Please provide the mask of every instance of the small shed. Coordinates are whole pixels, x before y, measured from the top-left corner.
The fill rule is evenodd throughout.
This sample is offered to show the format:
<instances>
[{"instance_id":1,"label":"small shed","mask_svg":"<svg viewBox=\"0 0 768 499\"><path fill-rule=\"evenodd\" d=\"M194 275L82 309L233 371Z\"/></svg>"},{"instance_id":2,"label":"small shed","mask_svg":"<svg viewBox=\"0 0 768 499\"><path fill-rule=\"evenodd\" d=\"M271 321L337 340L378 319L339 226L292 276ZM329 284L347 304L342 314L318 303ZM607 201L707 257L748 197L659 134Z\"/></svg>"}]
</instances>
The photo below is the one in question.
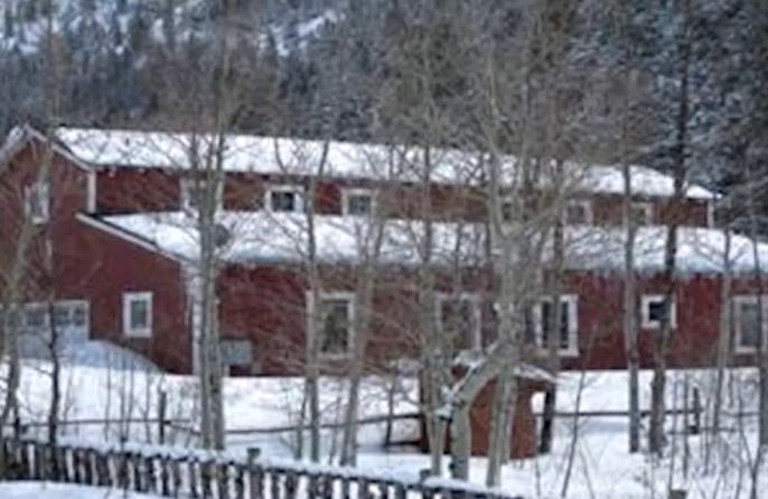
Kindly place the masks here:
<instances>
[{"instance_id":1,"label":"small shed","mask_svg":"<svg viewBox=\"0 0 768 499\"><path fill-rule=\"evenodd\" d=\"M536 393L543 392L556 380L549 372L530 364L522 364L515 373L518 383L517 397L515 403L515 409L510 436L510 459L524 459L534 457L537 451L537 429L532 402L533 397ZM484 386L474 401L470 414L472 434L472 447L471 451L473 456L486 456L489 448L489 433L492 411L493 398L497 380L493 379ZM426 452L430 449L425 423L422 422L420 439L422 451ZM449 450L450 438L446 438L446 450Z\"/></svg>"}]
</instances>

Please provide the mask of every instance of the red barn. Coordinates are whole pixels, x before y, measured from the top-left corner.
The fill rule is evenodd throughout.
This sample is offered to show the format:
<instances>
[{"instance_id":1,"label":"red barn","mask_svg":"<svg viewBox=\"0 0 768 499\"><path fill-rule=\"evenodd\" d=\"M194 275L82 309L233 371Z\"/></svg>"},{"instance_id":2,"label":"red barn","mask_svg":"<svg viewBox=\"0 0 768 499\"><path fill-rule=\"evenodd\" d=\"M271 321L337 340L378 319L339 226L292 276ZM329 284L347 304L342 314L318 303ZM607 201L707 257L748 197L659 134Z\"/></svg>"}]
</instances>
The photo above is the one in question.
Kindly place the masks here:
<instances>
[{"instance_id":1,"label":"red barn","mask_svg":"<svg viewBox=\"0 0 768 499\"><path fill-rule=\"evenodd\" d=\"M323 147L315 142L243 136L227 137L223 166L224 184L219 196L221 224L230 236L220 252L218 312L226 361L232 374L283 374L301 372L308 329L309 292L306 268L308 237L305 207L311 202L315 213L314 229L324 289L320 305L330 318L323 343L329 367L343 371L354 342L355 292L361 255L360 238L374 209L387 215L372 304L372 334L366 350L372 366L417 353L421 344L414 273L424 225L417 215L425 195L429 197L436 258L438 324L452 312L463 317L462 346L481 350L494 336L493 279L485 256L486 191L460 170L457 151L439 151L429 190L419 186L409 153L382 146L330 143L324 175L316 178L315 198L309 200L307 187ZM190 164L190 135L111 130L57 129L51 141L29 126L12 131L0 157L0 262L10 268L25 231L31 231L30 263L41 255L51 255L51 266L27 265L21 319L26 332L44 326L46 320L58 320L69 334L107 340L137 351L171 373L191 373L195 367L196 261L200 252L194 215L195 169ZM659 321L665 224L675 219L680 225L670 361L672 366L701 366L713 363L717 349L725 234L712 226L715 194L695 185L688 186L684 202L671 203L672 179L648 168L633 167L634 200L639 228L635 251L641 316L640 353L643 366L652 364L651 341ZM564 211L567 271L563 282L561 352L564 369L618 369L626 366L622 328L623 234L620 218L623 183L620 169L608 166L582 167ZM735 307L731 360L739 365L753 360L760 331L752 319L758 302L751 240L733 235L730 261L735 273L732 301ZM464 239L459 294L450 267L459 234ZM53 319L47 319L41 304L50 301L51 291L57 305ZM759 257L768 256L768 246L757 244ZM544 297L537 314L548 306Z\"/></svg>"}]
</instances>

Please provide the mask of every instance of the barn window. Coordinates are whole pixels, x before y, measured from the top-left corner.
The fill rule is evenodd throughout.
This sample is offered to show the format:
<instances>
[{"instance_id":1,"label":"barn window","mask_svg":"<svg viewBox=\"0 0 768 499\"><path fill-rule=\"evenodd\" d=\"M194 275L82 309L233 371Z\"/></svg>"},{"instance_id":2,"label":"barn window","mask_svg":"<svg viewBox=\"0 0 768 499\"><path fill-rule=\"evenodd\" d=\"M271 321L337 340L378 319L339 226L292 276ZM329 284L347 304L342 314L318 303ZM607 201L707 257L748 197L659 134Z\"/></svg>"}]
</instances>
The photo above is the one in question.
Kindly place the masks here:
<instances>
[{"instance_id":1,"label":"barn window","mask_svg":"<svg viewBox=\"0 0 768 499\"><path fill-rule=\"evenodd\" d=\"M124 335L128 337L150 337L152 334L153 320L153 294L150 292L123 293L123 327Z\"/></svg>"},{"instance_id":2,"label":"barn window","mask_svg":"<svg viewBox=\"0 0 768 499\"><path fill-rule=\"evenodd\" d=\"M474 294L438 294L437 299L437 321L438 329L454 352L469 350L478 350L482 347L481 342L479 297Z\"/></svg>"},{"instance_id":3,"label":"barn window","mask_svg":"<svg viewBox=\"0 0 768 499\"><path fill-rule=\"evenodd\" d=\"M375 203L375 197L373 191L366 189L347 189L342 192L343 200L343 215L369 216L374 213Z\"/></svg>"},{"instance_id":4,"label":"barn window","mask_svg":"<svg viewBox=\"0 0 768 499\"><path fill-rule=\"evenodd\" d=\"M318 296L319 301L316 308L313 303L311 293L309 297L309 315L312 327L309 331L319 334L319 348L322 355L332 357L351 355L353 349L354 331L353 323L354 319L354 293L322 293Z\"/></svg>"},{"instance_id":5,"label":"barn window","mask_svg":"<svg viewBox=\"0 0 768 499\"><path fill-rule=\"evenodd\" d=\"M250 341L245 339L221 339L221 354L222 364L226 371L233 367L249 367L252 363L252 345Z\"/></svg>"},{"instance_id":6,"label":"barn window","mask_svg":"<svg viewBox=\"0 0 768 499\"><path fill-rule=\"evenodd\" d=\"M28 333L38 333L47 329L49 325L49 318L48 307L44 304L28 304L24 306L24 323L23 332Z\"/></svg>"},{"instance_id":7,"label":"barn window","mask_svg":"<svg viewBox=\"0 0 768 499\"><path fill-rule=\"evenodd\" d=\"M657 294L652 295L643 295L641 303L641 327L644 329L657 329L661 327L661 323L665 313L665 295ZM677 328L676 318L676 304L674 299L670 305L670 328Z\"/></svg>"},{"instance_id":8,"label":"barn window","mask_svg":"<svg viewBox=\"0 0 768 499\"><path fill-rule=\"evenodd\" d=\"M9 332L18 330L22 323L23 316L19 312L17 307L14 306L10 308L11 312L7 312L0 306L0 333L5 334Z\"/></svg>"},{"instance_id":9,"label":"barn window","mask_svg":"<svg viewBox=\"0 0 768 499\"><path fill-rule=\"evenodd\" d=\"M563 223L566 225L591 225L593 222L592 206L590 200L571 200L566 203L563 215Z\"/></svg>"},{"instance_id":10,"label":"barn window","mask_svg":"<svg viewBox=\"0 0 768 499\"><path fill-rule=\"evenodd\" d=\"M70 301L61 301L56 303L54 307L54 313L53 317L56 327L63 328L85 328L88 324L88 301L72 300Z\"/></svg>"},{"instance_id":11,"label":"barn window","mask_svg":"<svg viewBox=\"0 0 768 499\"><path fill-rule=\"evenodd\" d=\"M559 312L555 312L551 297L543 298L534 310L535 320L536 342L541 348L546 349L552 336L555 323L554 313L559 313L559 330L556 335L558 352L562 355L578 355L578 324L577 295L561 295Z\"/></svg>"},{"instance_id":12,"label":"barn window","mask_svg":"<svg viewBox=\"0 0 768 499\"><path fill-rule=\"evenodd\" d=\"M180 190L181 194L181 206L184 211L196 211L202 206L208 193L209 186L209 182L204 179L187 178L181 180ZM214 203L214 211L218 211L221 207L223 183L219 182L216 190Z\"/></svg>"},{"instance_id":13,"label":"barn window","mask_svg":"<svg viewBox=\"0 0 768 499\"><path fill-rule=\"evenodd\" d=\"M49 218L50 198L50 191L49 184L44 182L38 182L25 188L25 211L28 218L35 224L41 224L47 222Z\"/></svg>"},{"instance_id":14,"label":"barn window","mask_svg":"<svg viewBox=\"0 0 768 499\"><path fill-rule=\"evenodd\" d=\"M634 226L644 226L653 224L653 205L648 202L632 202L630 209L632 220Z\"/></svg>"},{"instance_id":15,"label":"barn window","mask_svg":"<svg viewBox=\"0 0 768 499\"><path fill-rule=\"evenodd\" d=\"M760 345L760 334L766 335L765 316L765 307L761 310L761 306L757 296L739 296L733 298L734 308L735 336L734 340L736 353L752 353L757 351Z\"/></svg>"},{"instance_id":16,"label":"barn window","mask_svg":"<svg viewBox=\"0 0 768 499\"><path fill-rule=\"evenodd\" d=\"M273 186L267 190L265 198L265 206L269 211L276 212L302 212L305 206L304 199L304 191L302 187L298 186Z\"/></svg>"}]
</instances>

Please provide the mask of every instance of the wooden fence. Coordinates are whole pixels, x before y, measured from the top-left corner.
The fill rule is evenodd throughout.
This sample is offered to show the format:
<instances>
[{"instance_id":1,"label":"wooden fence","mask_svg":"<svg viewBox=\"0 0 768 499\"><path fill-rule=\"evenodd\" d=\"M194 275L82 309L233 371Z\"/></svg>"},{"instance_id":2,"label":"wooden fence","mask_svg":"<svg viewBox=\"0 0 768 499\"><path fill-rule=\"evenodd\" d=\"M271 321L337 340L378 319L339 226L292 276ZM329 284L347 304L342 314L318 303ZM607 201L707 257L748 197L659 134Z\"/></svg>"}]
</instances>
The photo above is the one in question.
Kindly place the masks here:
<instances>
[{"instance_id":1,"label":"wooden fence","mask_svg":"<svg viewBox=\"0 0 768 499\"><path fill-rule=\"evenodd\" d=\"M352 468L338 468L287 461L280 463L263 460L256 449L248 452L247 461L201 451L181 451L173 448L107 448L62 445L52 446L42 441L4 438L0 442L0 478L7 480L40 480L108 487L163 496L197 499L284 499L305 498L416 499L420 498L451 499L455 498L496 499L518 497L496 490L490 490L462 482L436 478L414 479L398 476L363 472Z\"/></svg>"}]
</instances>

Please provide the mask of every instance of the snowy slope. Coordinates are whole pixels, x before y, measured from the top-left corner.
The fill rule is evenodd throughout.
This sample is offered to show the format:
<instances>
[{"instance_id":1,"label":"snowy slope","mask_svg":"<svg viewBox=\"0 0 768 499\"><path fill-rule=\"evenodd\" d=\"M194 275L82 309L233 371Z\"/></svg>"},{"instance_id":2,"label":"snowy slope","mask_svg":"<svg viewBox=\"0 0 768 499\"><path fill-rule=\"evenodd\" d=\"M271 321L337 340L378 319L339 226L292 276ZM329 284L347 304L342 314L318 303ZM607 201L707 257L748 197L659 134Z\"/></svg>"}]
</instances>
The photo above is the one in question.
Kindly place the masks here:
<instances>
[{"instance_id":1,"label":"snowy slope","mask_svg":"<svg viewBox=\"0 0 768 499\"><path fill-rule=\"evenodd\" d=\"M668 456L658 461L649 460L644 454L629 455L626 450L627 430L626 417L606 416L558 419L553 455L507 465L503 468L503 489L527 497L559 497L564 480L574 435L578 436L567 497L576 499L625 497L642 498L665 495L671 462ZM155 395L159 386L169 391L173 418L195 414L195 379L181 376L164 376L143 372L114 372L101 368L69 366L66 371L68 417L97 417L111 407L116 418L121 405L133 407L127 414L137 417L156 414ZM301 403L304 382L299 378L241 378L225 380L226 419L228 431L274 427L295 423ZM723 455L708 474L703 471L702 437L688 437L687 442L690 451L688 478L683 475L678 457L673 485L687 487L694 498L729 497L747 497L748 489L738 483L750 459L744 448L745 441L753 453L756 434L754 417L742 418L743 428L735 417L726 417L724 423L729 431L722 435ZM558 411L623 410L626 406L626 373L618 372L568 373L560 376L557 404ZM383 425L364 425L361 433L358 465L362 470L416 480L419 470L428 466L429 457L411 450L392 452L381 448ZM247 447L260 447L266 461L285 463L292 459L293 432L230 435L228 439L229 455L242 460ZM709 395L715 379L713 371L671 371L666 400L669 408L682 408L684 388L699 387L705 408L711 404ZM40 364L24 368L22 404L26 415L36 414L38 419L43 419L47 407L45 365ZM752 370L734 371L727 381L726 407L730 414L739 408L755 409L756 376ZM110 428L91 426L67 427L64 441L93 446L118 445L120 432L114 423ZM344 382L325 378L322 385L322 411L325 422L340 421L343 410ZM386 409L386 382L379 378L367 378L360 406L365 415L382 414ZM131 446L155 452L153 426L137 423L130 426ZM396 412L405 413L415 410L416 384L405 378L396 398ZM327 430L323 434L323 463L337 455L339 433ZM176 454L185 454L196 442L179 431L171 431ZM484 457L471 460L471 480L482 484L486 465ZM641 373L641 408L648 408L650 371ZM684 427L682 417L668 417L667 429ZM396 427L399 437L415 436L414 427ZM686 441L683 436L670 434L679 453ZM540 409L542 400L536 399L536 410ZM761 479L768 480L767 471ZM716 486L719 493L711 495Z\"/></svg>"}]
</instances>

